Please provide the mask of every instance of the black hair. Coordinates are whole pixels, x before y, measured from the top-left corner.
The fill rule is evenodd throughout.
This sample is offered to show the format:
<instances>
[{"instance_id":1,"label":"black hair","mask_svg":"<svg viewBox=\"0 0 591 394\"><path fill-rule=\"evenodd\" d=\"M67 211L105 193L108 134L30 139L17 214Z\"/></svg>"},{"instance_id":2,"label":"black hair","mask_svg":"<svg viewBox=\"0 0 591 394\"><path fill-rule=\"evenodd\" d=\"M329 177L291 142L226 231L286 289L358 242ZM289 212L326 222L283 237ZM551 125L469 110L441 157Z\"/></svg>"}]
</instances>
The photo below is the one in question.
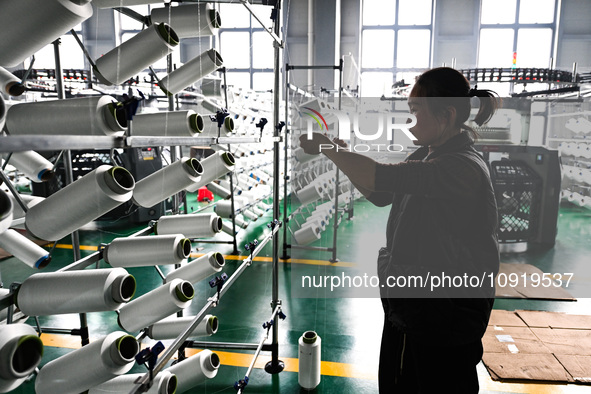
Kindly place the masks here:
<instances>
[{"instance_id":1,"label":"black hair","mask_svg":"<svg viewBox=\"0 0 591 394\"><path fill-rule=\"evenodd\" d=\"M454 107L456 111L456 126L471 132L473 138L477 138L476 132L470 127L465 124L469 117L471 108L470 101L470 97L478 97L480 102L479 110L473 121L480 126L489 121L499 106L499 101L498 94L492 90L484 89L471 88L468 80L458 71L452 68L446 67L441 67L427 70L417 78L413 91L418 97L445 97L445 100L428 100L428 106L433 114L442 114L450 105Z\"/></svg>"}]
</instances>

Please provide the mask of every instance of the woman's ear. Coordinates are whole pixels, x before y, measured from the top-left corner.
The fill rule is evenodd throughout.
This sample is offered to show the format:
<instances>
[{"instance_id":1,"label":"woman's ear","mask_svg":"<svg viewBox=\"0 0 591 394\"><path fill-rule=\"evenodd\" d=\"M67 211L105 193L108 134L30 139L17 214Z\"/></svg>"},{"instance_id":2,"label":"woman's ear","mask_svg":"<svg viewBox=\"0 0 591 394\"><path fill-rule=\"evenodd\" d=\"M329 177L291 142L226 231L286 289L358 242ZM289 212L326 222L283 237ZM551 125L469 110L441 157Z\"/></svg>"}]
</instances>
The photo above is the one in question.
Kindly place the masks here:
<instances>
[{"instance_id":1,"label":"woman's ear","mask_svg":"<svg viewBox=\"0 0 591 394\"><path fill-rule=\"evenodd\" d=\"M453 106L448 106L444 114L445 119L447 123L447 126L454 126L456 122L457 112L455 107Z\"/></svg>"}]
</instances>

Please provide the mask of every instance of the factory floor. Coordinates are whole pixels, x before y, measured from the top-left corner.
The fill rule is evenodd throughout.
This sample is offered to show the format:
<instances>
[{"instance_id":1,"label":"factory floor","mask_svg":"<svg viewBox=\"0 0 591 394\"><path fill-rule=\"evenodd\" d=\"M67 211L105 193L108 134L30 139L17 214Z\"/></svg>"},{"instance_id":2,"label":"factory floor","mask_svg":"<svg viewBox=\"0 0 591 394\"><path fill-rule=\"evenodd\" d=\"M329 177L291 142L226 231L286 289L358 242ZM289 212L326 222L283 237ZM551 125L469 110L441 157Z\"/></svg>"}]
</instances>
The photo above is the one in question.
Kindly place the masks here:
<instances>
[{"instance_id":1,"label":"factory floor","mask_svg":"<svg viewBox=\"0 0 591 394\"><path fill-rule=\"evenodd\" d=\"M279 354L286 367L281 374L271 375L262 369L271 356L268 352L261 353L244 393L303 393L298 384L298 339L307 330L315 330L322 339L322 379L314 393L377 393L377 365L383 315L379 298L327 298L324 290L315 289L310 298L296 298L291 295L291 270L311 275L328 274L335 268L327 260L332 256L327 251L291 250L298 258L279 262L279 296L286 319L279 322ZM206 341L257 343L267 334L261 325L270 319L272 292L272 244L270 242L223 297L219 305L210 312L219 318L219 331ZM502 262L521 262L535 265L546 272L568 272L578 264L588 264L591 253L590 231L591 215L575 208L561 207L557 242L553 249L502 256ZM357 200L352 220L343 219L338 234L338 266L346 269L348 257L354 253L355 239L361 226L370 236L383 237L388 208L377 209L364 200ZM220 357L221 363L217 376L189 392L196 393L235 393L234 382L243 379L254 351L216 350ZM591 386L541 383L504 383L493 381L481 363L478 367L481 393L590 393ZM83 256L92 253L100 243L108 243L115 237L128 235L145 226L131 224L123 218L115 223L100 223L92 228L79 231ZM579 299L575 302L500 299L495 302L495 309L514 310L523 309L567 312L577 314L591 314L591 299ZM41 365L80 346L80 337L61 334L42 334L45 350ZM118 329L116 312L86 314L91 340ZM35 271L12 258L0 262L0 272L4 286L23 280ZM129 272L138 280L137 297L162 283L154 268L129 268ZM247 255L242 246L268 232L266 225L271 219L270 212L239 233L239 249L242 256ZM205 248L195 253L217 250L226 256L225 272L229 275L241 264L240 257L232 255L232 246L227 244L195 244L194 247ZM72 262L72 252L68 237L58 243L53 255L53 261L44 271L56 270ZM214 292L204 280L195 286L196 295L185 315L195 315ZM80 325L78 315L40 317L41 327L76 328ZM34 381L21 384L13 393L34 393ZM314 245L328 247L332 245L332 238L325 236ZM191 211L204 205L189 197ZM132 372L145 372L145 367L135 366ZM227 234L221 233L219 239L230 239ZM100 267L109 266L101 260ZM189 348L188 355L195 351Z\"/></svg>"}]
</instances>

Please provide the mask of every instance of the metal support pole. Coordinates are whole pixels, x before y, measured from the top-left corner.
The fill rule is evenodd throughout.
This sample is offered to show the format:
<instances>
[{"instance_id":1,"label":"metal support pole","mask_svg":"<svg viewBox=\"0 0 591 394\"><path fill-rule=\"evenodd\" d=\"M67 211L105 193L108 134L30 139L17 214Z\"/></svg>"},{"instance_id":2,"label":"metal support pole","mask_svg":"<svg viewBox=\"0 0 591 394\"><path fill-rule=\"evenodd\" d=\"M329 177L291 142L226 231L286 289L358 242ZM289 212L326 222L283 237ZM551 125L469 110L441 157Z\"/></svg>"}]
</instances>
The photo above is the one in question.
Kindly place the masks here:
<instances>
[{"instance_id":1,"label":"metal support pole","mask_svg":"<svg viewBox=\"0 0 591 394\"><path fill-rule=\"evenodd\" d=\"M268 338L269 332L267 331L266 335L260 340L254 354L250 364L245 375L244 382L248 382L249 375L250 375L261 351L263 349L264 343ZM274 327L277 323L277 315L280 311L280 307L278 305L273 312L270 320ZM237 393L239 394L243 393L245 385L238 389Z\"/></svg>"},{"instance_id":2,"label":"metal support pole","mask_svg":"<svg viewBox=\"0 0 591 394\"><path fill-rule=\"evenodd\" d=\"M230 191L231 207L232 215L231 219L232 225L232 236L233 254L238 254L237 239L236 222L235 218L236 214L235 203L234 187L233 182L233 173L230 173L229 177L230 179ZM224 92L224 99L226 111L228 110L228 99L227 70L225 66L222 69ZM221 131L221 127L218 127L218 140L220 137ZM231 152L231 146L229 143L227 146L228 151Z\"/></svg>"},{"instance_id":3,"label":"metal support pole","mask_svg":"<svg viewBox=\"0 0 591 394\"><path fill-rule=\"evenodd\" d=\"M290 69L289 64L286 64L285 73L285 134L284 145L284 189L283 212L283 222L284 226L283 231L283 251L280 259L288 260L290 257L287 252L288 246L288 240L287 233L289 222L287 210L287 205L288 201L287 194L287 186L290 179L288 172L288 145L290 141L289 128L289 71Z\"/></svg>"},{"instance_id":4,"label":"metal support pole","mask_svg":"<svg viewBox=\"0 0 591 394\"><path fill-rule=\"evenodd\" d=\"M279 128L278 128L280 113L280 85L281 50L280 46L275 42L274 47L274 88L273 115L274 137L279 137ZM273 218L277 220L280 216L279 194L280 182L280 146L278 138L275 138L274 146L273 175ZM279 349L278 342L279 332L278 330L279 324L274 324L272 328L272 360L266 364L265 369L268 373L275 374L282 372L285 367L284 361L279 360ZM272 254L273 258L272 281L272 296L271 307L274 311L281 303L278 292L278 277L279 237L273 237L273 247ZM279 36L281 29L281 0L277 0L274 9L275 17L273 26L275 35Z\"/></svg>"},{"instance_id":5,"label":"metal support pole","mask_svg":"<svg viewBox=\"0 0 591 394\"><path fill-rule=\"evenodd\" d=\"M334 196L335 194L335 213L333 227L333 235L332 256L330 262L334 263L339 261L337 257L337 232L339 225L337 217L338 215L338 204L340 176L340 171L337 167L336 171L335 182L336 186ZM341 110L342 102L342 91L343 69L343 60L341 57L339 64L339 78L338 101L338 109Z\"/></svg>"},{"instance_id":6,"label":"metal support pole","mask_svg":"<svg viewBox=\"0 0 591 394\"><path fill-rule=\"evenodd\" d=\"M63 72L61 64L60 49L60 39L58 39L53 42L54 47L55 67L56 88L58 97L60 100L65 99L65 93L63 81ZM63 157L64 168L65 170L66 186L74 182L73 177L72 161L71 150L65 150ZM79 316L80 323L81 341L82 346L89 344L89 340L87 319L85 313L80 313ZM71 233L74 261L77 261L81 259L79 235L77 230Z\"/></svg>"}]
</instances>

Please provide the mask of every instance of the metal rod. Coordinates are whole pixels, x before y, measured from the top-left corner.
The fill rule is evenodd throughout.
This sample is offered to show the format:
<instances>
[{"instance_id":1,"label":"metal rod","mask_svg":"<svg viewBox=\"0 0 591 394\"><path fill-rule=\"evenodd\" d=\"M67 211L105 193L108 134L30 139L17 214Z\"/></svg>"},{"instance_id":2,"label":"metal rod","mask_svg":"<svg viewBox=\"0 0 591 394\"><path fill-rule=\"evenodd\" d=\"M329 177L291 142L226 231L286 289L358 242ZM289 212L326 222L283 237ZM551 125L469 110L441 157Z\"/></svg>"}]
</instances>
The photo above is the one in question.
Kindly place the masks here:
<instances>
[{"instance_id":1,"label":"metal rod","mask_svg":"<svg viewBox=\"0 0 591 394\"><path fill-rule=\"evenodd\" d=\"M21 83L24 85L33 68L35 61L36 60L34 55L31 55L31 60L28 68L24 74L22 78Z\"/></svg>"},{"instance_id":2,"label":"metal rod","mask_svg":"<svg viewBox=\"0 0 591 394\"><path fill-rule=\"evenodd\" d=\"M276 233L280 226L275 226L271 232L262 240L249 257L243 260L243 262L225 283L219 293L211 297L189 325L174 341L166 350L153 368L152 373L148 372L136 381L136 385L130 393L140 393L142 389L150 380L150 375L154 376L163 369L165 365L176 351L180 348L195 328L203 319L206 314L211 308L215 307L221 298L230 287L244 271L246 268L252 264L252 260L268 242Z\"/></svg>"},{"instance_id":3,"label":"metal rod","mask_svg":"<svg viewBox=\"0 0 591 394\"><path fill-rule=\"evenodd\" d=\"M56 328L44 327L40 327L41 331L44 333L60 334L75 335L81 335L81 334L80 330L76 329L68 329Z\"/></svg>"},{"instance_id":4,"label":"metal rod","mask_svg":"<svg viewBox=\"0 0 591 394\"><path fill-rule=\"evenodd\" d=\"M157 272L159 276L160 276L162 280L164 280L166 276L164 274L161 269L157 266L154 266L154 268ZM180 266L181 265L175 264L175 270L176 268L180 268ZM178 267L176 266L178 265Z\"/></svg>"},{"instance_id":5,"label":"metal rod","mask_svg":"<svg viewBox=\"0 0 591 394\"><path fill-rule=\"evenodd\" d=\"M101 260L102 258L102 251L97 251L88 256L85 257L76 261L75 262L60 269L56 272L60 272L73 271L83 269Z\"/></svg>"},{"instance_id":6,"label":"metal rod","mask_svg":"<svg viewBox=\"0 0 591 394\"><path fill-rule=\"evenodd\" d=\"M274 72L273 107L274 137L280 137L278 125L279 124L280 112L281 64L281 45L274 45ZM274 141L273 180L273 218L278 220L281 214L279 201L280 195L280 143ZM273 237L272 260L272 297L271 306L274 311L281 303L279 296L278 266L279 262L279 237ZM266 371L270 373L278 373L282 371L284 367L283 363L279 359L279 348L278 344L279 332L278 330L279 326L277 323L272 326L272 357L271 362L267 364ZM281 30L281 0L277 0L274 10L275 14L274 24L273 26L275 35L279 37Z\"/></svg>"},{"instance_id":7,"label":"metal rod","mask_svg":"<svg viewBox=\"0 0 591 394\"><path fill-rule=\"evenodd\" d=\"M289 245L287 246L293 249L313 250L320 251L333 251L333 248L323 247L319 247L300 245Z\"/></svg>"},{"instance_id":8,"label":"metal rod","mask_svg":"<svg viewBox=\"0 0 591 394\"><path fill-rule=\"evenodd\" d=\"M335 70L339 69L339 65L316 65L312 66L304 65L288 65L285 70L307 70L330 69Z\"/></svg>"},{"instance_id":9,"label":"metal rod","mask_svg":"<svg viewBox=\"0 0 591 394\"><path fill-rule=\"evenodd\" d=\"M26 214L27 210L28 212L28 207L22 199L20 195L8 177L3 170L0 169L0 177L2 180L6 185L15 199L16 201Z\"/></svg>"},{"instance_id":10,"label":"metal rod","mask_svg":"<svg viewBox=\"0 0 591 394\"><path fill-rule=\"evenodd\" d=\"M250 364L245 375L245 381L249 381L247 379L252 371L264 344L264 342L268 339L269 335L269 330L267 330L266 334L260 341L257 347ZM270 320L268 321L273 321L272 328L277 324L277 314L280 310L280 306L277 306L273 312ZM237 393L242 393L244 388L245 387L240 387Z\"/></svg>"},{"instance_id":11,"label":"metal rod","mask_svg":"<svg viewBox=\"0 0 591 394\"><path fill-rule=\"evenodd\" d=\"M92 58L82 42L74 29L71 29L70 32L82 50L89 63L91 67L91 68L95 68L96 64Z\"/></svg>"},{"instance_id":12,"label":"metal rod","mask_svg":"<svg viewBox=\"0 0 591 394\"><path fill-rule=\"evenodd\" d=\"M339 224L335 214L335 218L333 224L333 237L332 252L332 256L330 261L334 263L338 261L337 254L337 237ZM339 69L339 78L338 101L338 109L341 110L342 102L342 91L343 69L343 58L341 58L339 62L338 71ZM339 192L340 184L340 171L337 167L335 178L335 189L334 193L335 197L335 208L338 209Z\"/></svg>"},{"instance_id":13,"label":"metal rod","mask_svg":"<svg viewBox=\"0 0 591 394\"><path fill-rule=\"evenodd\" d=\"M287 197L287 188L289 176L288 175L288 144L290 143L289 130L289 68L287 63L286 67L285 78L285 122L284 155L284 183L283 188L284 192L283 207L283 221L284 225L283 234L283 250L281 258L285 260L291 258L287 253L287 230L289 226L289 221L287 211L288 198Z\"/></svg>"},{"instance_id":14,"label":"metal rod","mask_svg":"<svg viewBox=\"0 0 591 394\"><path fill-rule=\"evenodd\" d=\"M248 0L240 0L241 2L258 22L261 26L272 38L276 44L277 45L282 48L284 47L284 43L283 42L279 37L277 32L275 32L271 29L267 28L254 12ZM276 17L279 18L279 16Z\"/></svg>"},{"instance_id":15,"label":"metal rod","mask_svg":"<svg viewBox=\"0 0 591 394\"><path fill-rule=\"evenodd\" d=\"M204 347L210 348L225 349L248 350L255 350L259 344L255 343L230 343L218 342L196 341L187 341L186 346L190 348L206 348Z\"/></svg>"},{"instance_id":16,"label":"metal rod","mask_svg":"<svg viewBox=\"0 0 591 394\"><path fill-rule=\"evenodd\" d=\"M114 7L113 9L118 12L127 16L147 26L151 25L151 18L146 16L144 16L133 10L125 7Z\"/></svg>"}]
</instances>

